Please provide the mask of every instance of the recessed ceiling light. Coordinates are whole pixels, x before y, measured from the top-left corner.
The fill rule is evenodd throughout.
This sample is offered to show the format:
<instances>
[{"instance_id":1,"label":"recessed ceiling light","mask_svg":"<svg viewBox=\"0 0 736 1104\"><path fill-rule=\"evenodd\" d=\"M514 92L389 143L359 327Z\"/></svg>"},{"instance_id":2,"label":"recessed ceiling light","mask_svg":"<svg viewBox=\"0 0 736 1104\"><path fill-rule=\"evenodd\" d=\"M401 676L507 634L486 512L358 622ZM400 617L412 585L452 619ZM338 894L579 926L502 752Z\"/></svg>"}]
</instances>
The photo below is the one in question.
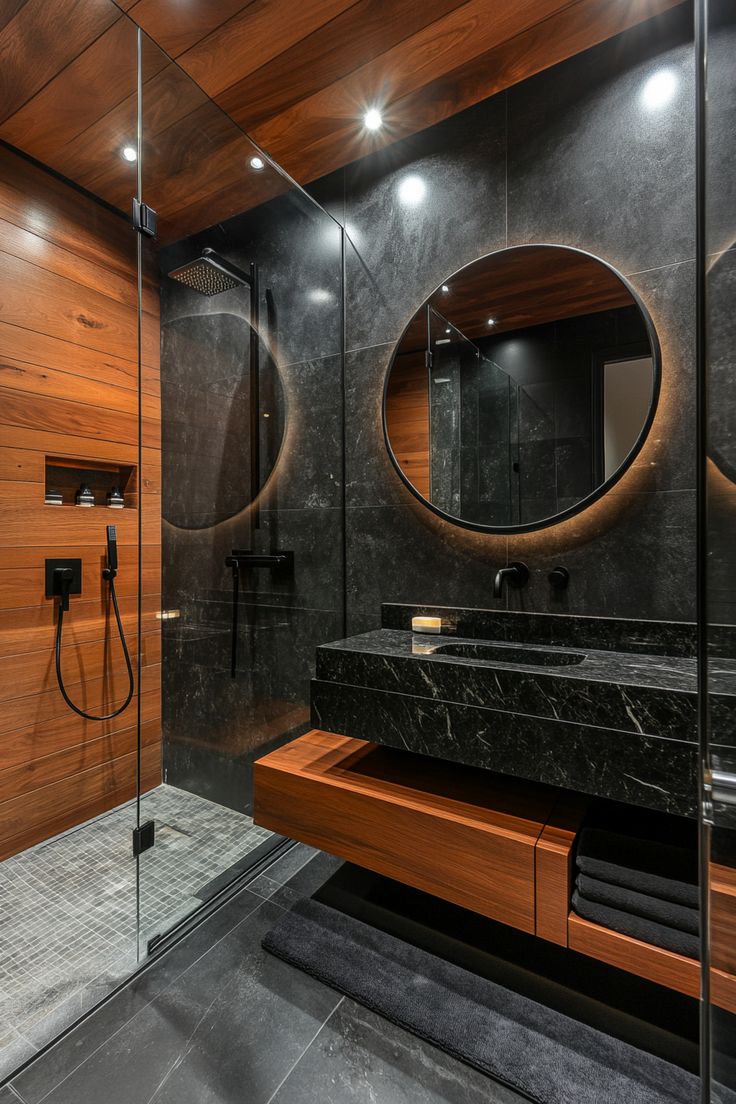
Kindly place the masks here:
<instances>
[{"instance_id":1,"label":"recessed ceiling light","mask_svg":"<svg viewBox=\"0 0 736 1104\"><path fill-rule=\"evenodd\" d=\"M445 331L447 334L451 333L451 328L449 327L447 327Z\"/></svg>"},{"instance_id":2,"label":"recessed ceiling light","mask_svg":"<svg viewBox=\"0 0 736 1104\"><path fill-rule=\"evenodd\" d=\"M382 114L378 108L373 107L366 110L363 116L363 123L365 128L372 131L375 131L381 128L383 124Z\"/></svg>"},{"instance_id":3,"label":"recessed ceiling light","mask_svg":"<svg viewBox=\"0 0 736 1104\"><path fill-rule=\"evenodd\" d=\"M448 293L449 291L449 286L445 284L443 284L441 288L442 293Z\"/></svg>"},{"instance_id":4,"label":"recessed ceiling light","mask_svg":"<svg viewBox=\"0 0 736 1104\"><path fill-rule=\"evenodd\" d=\"M258 171L262 171L265 167L265 161L259 156L253 156L250 160L250 166L253 170Z\"/></svg>"},{"instance_id":5,"label":"recessed ceiling light","mask_svg":"<svg viewBox=\"0 0 736 1104\"><path fill-rule=\"evenodd\" d=\"M127 161L131 163L137 161L137 151L135 147L131 145L127 145L122 148L121 155Z\"/></svg>"},{"instance_id":6,"label":"recessed ceiling light","mask_svg":"<svg viewBox=\"0 0 736 1104\"><path fill-rule=\"evenodd\" d=\"M487 325L490 326L494 326L496 323L496 319L490 316L487 320Z\"/></svg>"},{"instance_id":7,"label":"recessed ceiling light","mask_svg":"<svg viewBox=\"0 0 736 1104\"><path fill-rule=\"evenodd\" d=\"M426 192L426 185L424 181L420 176L414 175L409 175L403 179L399 187L399 197L402 202L410 206L418 205L424 199Z\"/></svg>"}]
</instances>

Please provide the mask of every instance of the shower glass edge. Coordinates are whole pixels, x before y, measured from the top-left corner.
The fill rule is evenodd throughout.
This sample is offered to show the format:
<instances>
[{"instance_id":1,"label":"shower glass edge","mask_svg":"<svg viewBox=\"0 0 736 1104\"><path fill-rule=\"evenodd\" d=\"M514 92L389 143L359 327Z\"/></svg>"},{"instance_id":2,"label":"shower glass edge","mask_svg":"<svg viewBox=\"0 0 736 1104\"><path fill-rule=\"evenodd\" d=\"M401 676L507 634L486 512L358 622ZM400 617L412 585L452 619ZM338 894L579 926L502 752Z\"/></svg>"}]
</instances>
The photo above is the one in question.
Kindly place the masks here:
<instances>
[{"instance_id":1,"label":"shower glass edge","mask_svg":"<svg viewBox=\"0 0 736 1104\"><path fill-rule=\"evenodd\" d=\"M157 615L161 644L161 761L146 737L145 703L139 721L139 829L154 824L155 844L138 857L138 957L142 959L220 892L246 879L284 840L252 823L253 764L260 756L309 730L309 687L316 646L344 635L343 354L343 228L277 165L170 59L140 31L139 200L156 214L157 233L140 237L140 487L143 518L161 503L161 593ZM144 691L147 641L152 641L148 597L151 549L141 542L141 620ZM151 328L160 327L160 443L155 440L155 392L144 350L152 348Z\"/></svg>"}]
</instances>

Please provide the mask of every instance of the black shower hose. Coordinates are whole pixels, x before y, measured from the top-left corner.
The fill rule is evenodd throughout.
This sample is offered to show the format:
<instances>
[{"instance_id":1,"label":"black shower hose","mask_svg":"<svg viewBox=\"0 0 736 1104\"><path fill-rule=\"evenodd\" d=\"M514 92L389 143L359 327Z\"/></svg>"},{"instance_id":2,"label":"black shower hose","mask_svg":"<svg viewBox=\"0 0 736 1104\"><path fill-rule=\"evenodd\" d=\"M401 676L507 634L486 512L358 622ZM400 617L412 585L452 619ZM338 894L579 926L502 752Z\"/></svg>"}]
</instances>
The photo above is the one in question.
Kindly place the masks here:
<instances>
[{"instance_id":1,"label":"black shower hose","mask_svg":"<svg viewBox=\"0 0 736 1104\"><path fill-rule=\"evenodd\" d=\"M55 643L55 656L56 672L59 689L67 705L77 714L85 719L96 721L106 721L114 718L121 714L128 706L133 696L134 690L134 679L132 665L122 625L116 594L113 575L108 578L113 607L128 673L129 685L129 692L123 704L114 711L106 715L98 716L86 712L75 705L69 696L65 688L61 668L61 650L63 619L64 612L63 602L59 602L56 638Z\"/></svg>"}]
</instances>

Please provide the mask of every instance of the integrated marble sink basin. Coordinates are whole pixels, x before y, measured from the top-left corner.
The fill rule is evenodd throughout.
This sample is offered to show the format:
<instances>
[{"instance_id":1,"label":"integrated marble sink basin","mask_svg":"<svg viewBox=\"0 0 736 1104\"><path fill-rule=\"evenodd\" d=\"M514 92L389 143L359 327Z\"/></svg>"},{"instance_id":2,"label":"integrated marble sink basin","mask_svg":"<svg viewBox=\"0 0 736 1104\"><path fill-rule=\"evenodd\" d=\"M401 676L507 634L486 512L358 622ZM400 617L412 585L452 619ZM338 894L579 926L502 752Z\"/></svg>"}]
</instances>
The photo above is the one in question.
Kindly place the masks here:
<instances>
[{"instance_id":1,"label":"integrated marble sink basin","mask_svg":"<svg viewBox=\"0 0 736 1104\"><path fill-rule=\"evenodd\" d=\"M312 690L313 727L380 744L586 793L691 817L697 814L697 682L694 626L685 624L424 606L385 605L381 628L318 647ZM732 672L714 674L713 708L719 711L719 724L736 720L736 662ZM417 614L442 617L442 634L433 636L411 633L411 619Z\"/></svg>"},{"instance_id":2,"label":"integrated marble sink basin","mask_svg":"<svg viewBox=\"0 0 736 1104\"><path fill-rule=\"evenodd\" d=\"M564 666L580 664L586 658L585 654L577 652L549 651L494 643L465 643L442 644L431 650L434 654L486 662L505 662L519 665Z\"/></svg>"}]
</instances>

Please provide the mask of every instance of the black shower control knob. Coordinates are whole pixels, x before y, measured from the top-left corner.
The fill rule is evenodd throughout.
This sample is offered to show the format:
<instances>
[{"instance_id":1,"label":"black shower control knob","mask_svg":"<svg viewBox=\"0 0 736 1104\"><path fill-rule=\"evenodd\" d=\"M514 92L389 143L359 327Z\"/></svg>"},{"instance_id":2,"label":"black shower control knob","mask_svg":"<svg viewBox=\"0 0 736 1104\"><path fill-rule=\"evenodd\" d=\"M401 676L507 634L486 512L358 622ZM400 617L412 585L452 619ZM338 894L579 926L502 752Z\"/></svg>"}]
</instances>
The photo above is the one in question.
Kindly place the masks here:
<instances>
[{"instance_id":1,"label":"black shower control knob","mask_svg":"<svg viewBox=\"0 0 736 1104\"><path fill-rule=\"evenodd\" d=\"M557 566L548 574L548 580L552 587L558 590L567 588L570 576L569 572L565 567Z\"/></svg>"}]
</instances>

